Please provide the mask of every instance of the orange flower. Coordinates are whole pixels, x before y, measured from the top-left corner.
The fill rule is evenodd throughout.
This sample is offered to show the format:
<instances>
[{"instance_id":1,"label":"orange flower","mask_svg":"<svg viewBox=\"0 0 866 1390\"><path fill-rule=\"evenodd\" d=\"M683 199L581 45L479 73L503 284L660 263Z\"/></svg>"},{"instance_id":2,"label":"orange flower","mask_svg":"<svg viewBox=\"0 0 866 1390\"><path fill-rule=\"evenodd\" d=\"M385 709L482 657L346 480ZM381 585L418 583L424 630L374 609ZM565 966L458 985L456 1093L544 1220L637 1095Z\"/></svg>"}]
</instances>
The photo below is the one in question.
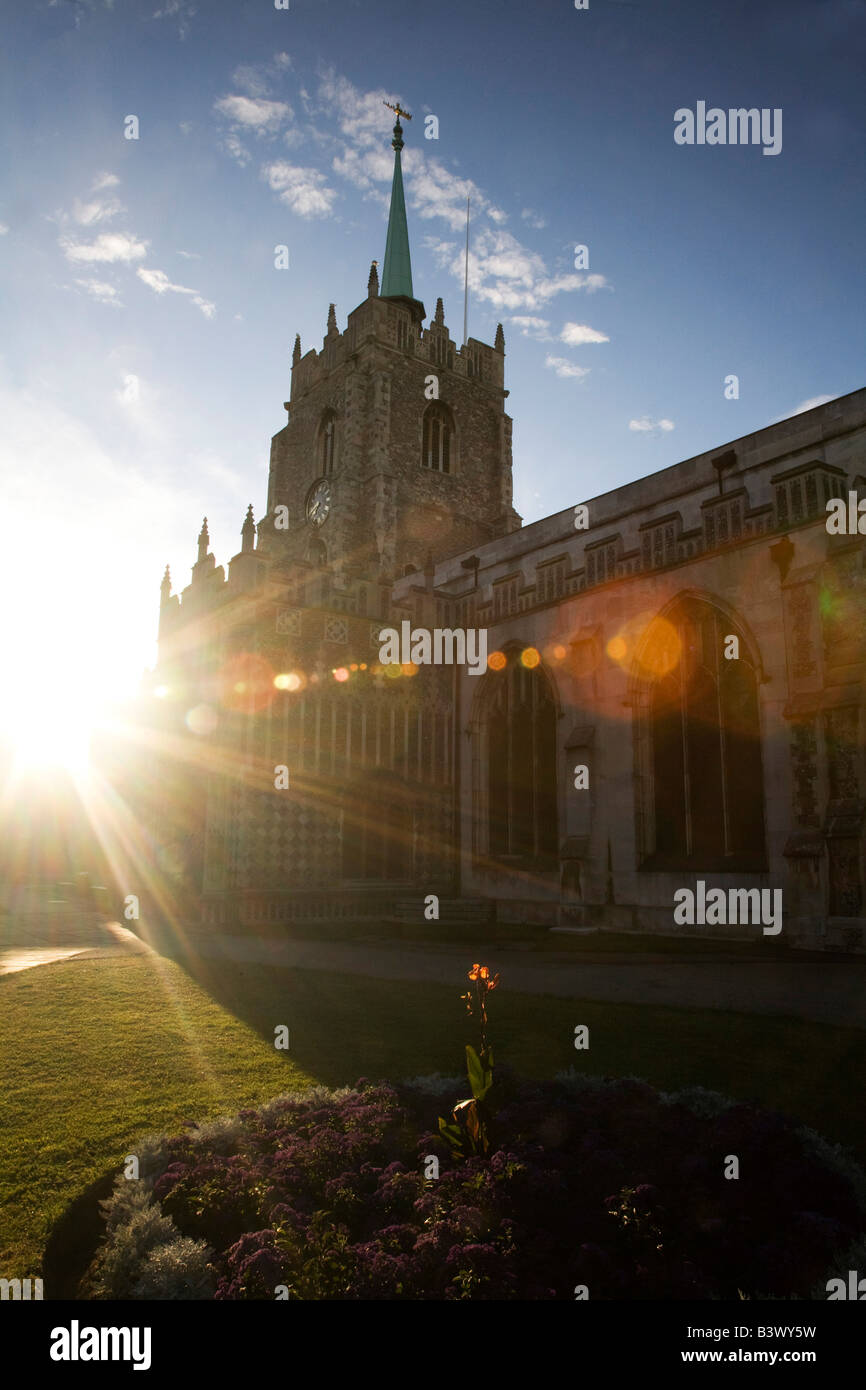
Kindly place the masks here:
<instances>
[{"instance_id":1,"label":"orange flower","mask_svg":"<svg viewBox=\"0 0 866 1390\"><path fill-rule=\"evenodd\" d=\"M479 982L484 990L490 990L495 989L499 981L499 973L491 978L489 967L475 963L468 975L468 978L473 981Z\"/></svg>"}]
</instances>

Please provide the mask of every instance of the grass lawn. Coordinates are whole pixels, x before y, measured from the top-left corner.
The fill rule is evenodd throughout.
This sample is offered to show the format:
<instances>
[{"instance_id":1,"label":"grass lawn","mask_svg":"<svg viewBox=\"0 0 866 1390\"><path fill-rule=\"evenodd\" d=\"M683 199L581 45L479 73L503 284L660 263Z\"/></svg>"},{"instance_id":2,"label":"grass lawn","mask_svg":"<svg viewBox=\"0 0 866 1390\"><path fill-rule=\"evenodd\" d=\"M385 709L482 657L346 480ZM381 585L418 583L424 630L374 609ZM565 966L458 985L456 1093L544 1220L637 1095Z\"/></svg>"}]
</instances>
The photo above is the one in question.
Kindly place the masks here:
<instances>
[{"instance_id":1,"label":"grass lawn","mask_svg":"<svg viewBox=\"0 0 866 1390\"><path fill-rule=\"evenodd\" d=\"M463 1042L474 1037L459 996L464 987L373 980L362 977L211 961L184 965L161 957L133 956L76 961L29 970L0 979L0 1000L4 1021L0 1060L0 1276L37 1275L49 1228L82 1190L134 1148L135 1138L150 1130L178 1130L184 1121L231 1112L278 1093L318 1081L330 1086L352 1083L360 1076L397 1079L437 1071L455 1075L462 1070ZM545 1076L570 1066L600 1074L640 1076L666 1089L696 1083L791 1113L866 1160L866 1116L852 1098L862 1094L866 1075L866 1032L777 1018L519 995L504 989L492 996L490 1035L497 1058L526 1075ZM292 1042L288 1054L273 1049L274 1027L288 1025ZM575 1024L590 1026L590 1051L573 1050Z\"/></svg>"}]
</instances>

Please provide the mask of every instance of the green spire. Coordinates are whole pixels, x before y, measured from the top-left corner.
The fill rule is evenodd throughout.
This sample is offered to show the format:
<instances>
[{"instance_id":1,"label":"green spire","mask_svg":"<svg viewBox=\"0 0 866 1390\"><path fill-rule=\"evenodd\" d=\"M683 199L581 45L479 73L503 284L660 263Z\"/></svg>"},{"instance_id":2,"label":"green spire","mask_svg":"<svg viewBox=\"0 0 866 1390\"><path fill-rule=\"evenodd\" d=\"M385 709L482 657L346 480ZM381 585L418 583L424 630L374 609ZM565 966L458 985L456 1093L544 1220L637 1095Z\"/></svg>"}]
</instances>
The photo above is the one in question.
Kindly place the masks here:
<instances>
[{"instance_id":1,"label":"green spire","mask_svg":"<svg viewBox=\"0 0 866 1390\"><path fill-rule=\"evenodd\" d=\"M397 121L393 129L392 146L395 152L395 159L386 247L380 297L405 299L421 308L421 317L425 315L422 307L414 297L407 221L401 169L401 151L403 147L401 115L410 115L397 105Z\"/></svg>"}]
</instances>

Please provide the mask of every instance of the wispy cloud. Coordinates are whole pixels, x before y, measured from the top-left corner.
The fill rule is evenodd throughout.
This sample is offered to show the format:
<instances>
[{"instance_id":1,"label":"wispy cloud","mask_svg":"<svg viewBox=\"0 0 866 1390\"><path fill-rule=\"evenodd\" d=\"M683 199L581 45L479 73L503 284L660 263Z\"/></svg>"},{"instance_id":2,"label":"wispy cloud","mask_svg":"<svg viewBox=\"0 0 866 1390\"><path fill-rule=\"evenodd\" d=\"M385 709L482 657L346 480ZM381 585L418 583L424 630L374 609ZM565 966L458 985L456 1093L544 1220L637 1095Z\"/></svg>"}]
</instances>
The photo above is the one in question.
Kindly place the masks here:
<instances>
[{"instance_id":1,"label":"wispy cloud","mask_svg":"<svg viewBox=\"0 0 866 1390\"><path fill-rule=\"evenodd\" d=\"M568 273L551 275L543 258L523 245L509 232L496 228L482 227L476 234L470 248L469 265L470 287L476 300L486 301L496 309L531 310L542 308L558 294L584 289L591 292L606 285L605 276ZM438 264L447 269L459 280L463 277L463 248L456 242L434 241L428 243Z\"/></svg>"},{"instance_id":2,"label":"wispy cloud","mask_svg":"<svg viewBox=\"0 0 866 1390\"><path fill-rule=\"evenodd\" d=\"M192 301L201 311L208 320L216 315L216 308L215 304L205 299L195 289L172 283L164 271L140 267L136 271L139 278L159 295L170 292L192 297Z\"/></svg>"},{"instance_id":3,"label":"wispy cloud","mask_svg":"<svg viewBox=\"0 0 866 1390\"><path fill-rule=\"evenodd\" d=\"M83 262L129 263L142 258L146 255L149 244L148 240L139 240L134 235L118 232L106 232L100 234L93 243L76 242L67 237L61 238L60 244L68 260L78 263Z\"/></svg>"},{"instance_id":4,"label":"wispy cloud","mask_svg":"<svg viewBox=\"0 0 866 1390\"><path fill-rule=\"evenodd\" d=\"M258 140L272 140L295 115L289 102L268 98L272 78L284 69L277 59L288 59L288 55L278 54L272 64L244 65L235 70L232 78L234 85L243 87L243 93L231 93L214 102L214 110L225 119L229 127L222 141L225 151L243 168L252 161L252 153L240 136L254 135ZM296 133L290 128L285 134L286 143L291 143Z\"/></svg>"},{"instance_id":5,"label":"wispy cloud","mask_svg":"<svg viewBox=\"0 0 866 1390\"><path fill-rule=\"evenodd\" d=\"M131 268L149 254L150 241L125 231L101 232L94 240L87 242L79 241L67 230L59 237L59 244L67 260L77 265L98 264L112 264ZM114 194L106 191L116 187L120 181L115 174L101 173L92 183L88 202L75 198L72 215L64 212L57 214L57 220L68 227L71 220L81 225L91 226L115 215L122 208ZM217 307L195 289L174 283L163 270L137 266L136 273L139 279L160 296L168 292L189 296L205 317L213 318ZM106 279L90 276L75 280L75 285L100 304L123 308L118 287ZM197 253L178 251L179 255L187 259L200 259Z\"/></svg>"},{"instance_id":6,"label":"wispy cloud","mask_svg":"<svg viewBox=\"0 0 866 1390\"><path fill-rule=\"evenodd\" d=\"M6 223L0 223L0 236L7 235L10 229Z\"/></svg>"},{"instance_id":7,"label":"wispy cloud","mask_svg":"<svg viewBox=\"0 0 866 1390\"><path fill-rule=\"evenodd\" d=\"M548 354L545 359L545 366L553 371L559 376L565 378L581 379L587 376L592 369L578 366L566 359Z\"/></svg>"},{"instance_id":8,"label":"wispy cloud","mask_svg":"<svg viewBox=\"0 0 866 1390\"><path fill-rule=\"evenodd\" d=\"M67 226L72 222L81 227L92 227L109 220L125 210L124 206L113 191L121 182L114 173L102 172L96 176L84 198L74 197L71 215L64 211L57 213L54 219L62 226Z\"/></svg>"},{"instance_id":9,"label":"wispy cloud","mask_svg":"<svg viewBox=\"0 0 866 1390\"><path fill-rule=\"evenodd\" d=\"M589 344L605 343L610 341L608 336L589 327L572 322L566 322L560 334L560 341L570 346L579 346Z\"/></svg>"},{"instance_id":10,"label":"wispy cloud","mask_svg":"<svg viewBox=\"0 0 866 1390\"><path fill-rule=\"evenodd\" d=\"M524 208L521 212L521 218L527 222L533 229L539 230L545 228L547 224L546 220L539 214L530 208Z\"/></svg>"},{"instance_id":11,"label":"wispy cloud","mask_svg":"<svg viewBox=\"0 0 866 1390\"><path fill-rule=\"evenodd\" d=\"M271 90L270 81L262 65L242 64L237 67L232 74L231 81L234 87L239 88L251 97L263 97L268 96Z\"/></svg>"},{"instance_id":12,"label":"wispy cloud","mask_svg":"<svg viewBox=\"0 0 866 1390\"><path fill-rule=\"evenodd\" d=\"M504 227L508 214L473 181L457 174L417 137L403 152L406 195L412 214L423 222L442 222L451 233L463 233L468 196L472 220L469 279L474 301L528 319L561 294L610 288L604 275L557 270ZM330 67L320 72L315 94L301 87L298 94L306 121L281 132L290 147L306 141L328 152L331 173L359 190L386 209L393 170L393 156L387 145L388 114L382 105L400 98L398 93L381 88L364 91ZM252 160L252 153L240 137L247 131L272 137L292 115L289 105L268 96L276 57L269 66L243 66L233 73L233 86L244 92L221 98L215 106L233 127L225 142L226 151L243 166ZM309 218L329 216L339 197L326 175L313 165L276 160L263 163L259 172L276 195L299 216ZM446 233L424 239L436 263L462 285L464 269L462 237L451 240ZM537 228L545 221L529 206L521 211L522 219ZM528 336L537 334L537 325L517 324ZM600 333L581 342L606 341Z\"/></svg>"},{"instance_id":13,"label":"wispy cloud","mask_svg":"<svg viewBox=\"0 0 866 1390\"><path fill-rule=\"evenodd\" d=\"M140 378L134 373L124 374L122 387L114 393L118 402L125 406L135 405L139 402L141 393Z\"/></svg>"},{"instance_id":14,"label":"wispy cloud","mask_svg":"<svg viewBox=\"0 0 866 1390\"><path fill-rule=\"evenodd\" d=\"M122 302L119 297L119 291L115 286L107 282L94 279L76 279L74 283L98 302L115 307L122 307Z\"/></svg>"},{"instance_id":15,"label":"wispy cloud","mask_svg":"<svg viewBox=\"0 0 866 1390\"><path fill-rule=\"evenodd\" d=\"M197 7L186 0L167 0L163 7L154 12L151 18L155 20L166 19L176 20L178 28L178 37L183 40L188 36L191 21L197 12Z\"/></svg>"},{"instance_id":16,"label":"wispy cloud","mask_svg":"<svg viewBox=\"0 0 866 1390\"><path fill-rule=\"evenodd\" d=\"M363 91L330 68L321 77L317 91L318 109L336 114L341 145L331 164L334 172L382 202L387 204L387 193L377 191L376 185L389 185L393 172L393 157L385 142L387 113L383 111L383 101L395 101L397 94L381 89ZM426 147L423 140L404 149L402 162L406 180L406 191L411 209L422 220L442 219L453 231L462 230L466 219L466 199L470 198L473 223L483 216L499 228L508 218L507 212L494 203L474 181L457 175ZM308 98L309 114L313 114L317 107Z\"/></svg>"},{"instance_id":17,"label":"wispy cloud","mask_svg":"<svg viewBox=\"0 0 866 1390\"><path fill-rule=\"evenodd\" d=\"M790 415L795 415L809 411L830 401L839 398L835 395L829 394L821 394L814 397L809 398L803 401L794 408Z\"/></svg>"},{"instance_id":18,"label":"wispy cloud","mask_svg":"<svg viewBox=\"0 0 866 1390\"><path fill-rule=\"evenodd\" d=\"M278 197L297 215L304 218L322 217L330 214L338 195L328 184L324 175L314 168L296 166L280 160L262 167L261 174Z\"/></svg>"},{"instance_id":19,"label":"wispy cloud","mask_svg":"<svg viewBox=\"0 0 866 1390\"><path fill-rule=\"evenodd\" d=\"M674 422L666 418L654 420L647 416L643 416L638 418L634 418L629 421L628 427L630 431L640 433L671 432L675 427Z\"/></svg>"},{"instance_id":20,"label":"wispy cloud","mask_svg":"<svg viewBox=\"0 0 866 1390\"><path fill-rule=\"evenodd\" d=\"M250 151L243 143L235 132L229 132L226 136L223 143L227 153L239 163L243 168L250 163L252 156Z\"/></svg>"},{"instance_id":21,"label":"wispy cloud","mask_svg":"<svg viewBox=\"0 0 866 1390\"><path fill-rule=\"evenodd\" d=\"M82 226L92 226L100 222L105 221L125 210L119 199L112 196L100 198L94 198L87 202L83 202L77 198L74 200L72 216L75 222Z\"/></svg>"},{"instance_id":22,"label":"wispy cloud","mask_svg":"<svg viewBox=\"0 0 866 1390\"><path fill-rule=\"evenodd\" d=\"M321 105L336 113L340 135L348 143L362 148L379 146L382 142L384 113L382 105L383 101L396 101L395 94L383 88L362 92L347 79L337 74L332 68L322 73L317 92L318 100Z\"/></svg>"},{"instance_id":23,"label":"wispy cloud","mask_svg":"<svg viewBox=\"0 0 866 1390\"><path fill-rule=\"evenodd\" d=\"M285 102L244 95L235 94L226 96L214 102L214 109L236 126L259 133L270 134L276 133L284 123L293 117L292 108Z\"/></svg>"},{"instance_id":24,"label":"wispy cloud","mask_svg":"<svg viewBox=\"0 0 866 1390\"><path fill-rule=\"evenodd\" d=\"M518 328L523 336L533 338L539 341L553 341L553 335L549 332L550 321L539 316L517 315L511 315L509 321Z\"/></svg>"}]
</instances>

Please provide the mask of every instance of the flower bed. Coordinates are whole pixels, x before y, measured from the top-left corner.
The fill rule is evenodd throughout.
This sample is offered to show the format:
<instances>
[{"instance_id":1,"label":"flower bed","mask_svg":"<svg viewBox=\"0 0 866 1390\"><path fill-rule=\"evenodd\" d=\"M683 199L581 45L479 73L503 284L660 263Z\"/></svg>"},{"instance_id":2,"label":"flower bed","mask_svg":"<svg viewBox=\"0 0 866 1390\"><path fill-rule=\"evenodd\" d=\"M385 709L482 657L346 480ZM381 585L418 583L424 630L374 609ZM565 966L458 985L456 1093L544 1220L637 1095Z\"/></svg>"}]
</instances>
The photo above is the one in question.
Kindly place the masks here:
<instances>
[{"instance_id":1,"label":"flower bed","mask_svg":"<svg viewBox=\"0 0 866 1390\"><path fill-rule=\"evenodd\" d=\"M866 1175L839 1150L782 1116L698 1090L667 1096L636 1080L607 1081L571 1076L535 1083L518 1081L499 1067L489 1153L460 1157L436 1130L443 1089L456 1100L462 1083L428 1080L396 1085L359 1081L354 1089L290 1094L236 1117L139 1147L140 1179L118 1179L106 1208L107 1234L91 1273L90 1292L105 1298L330 1299L573 1299L582 1285L591 1299L824 1298L826 1280L847 1270L866 1229ZM739 1159L739 1178L724 1177L728 1155Z\"/></svg>"}]
</instances>

